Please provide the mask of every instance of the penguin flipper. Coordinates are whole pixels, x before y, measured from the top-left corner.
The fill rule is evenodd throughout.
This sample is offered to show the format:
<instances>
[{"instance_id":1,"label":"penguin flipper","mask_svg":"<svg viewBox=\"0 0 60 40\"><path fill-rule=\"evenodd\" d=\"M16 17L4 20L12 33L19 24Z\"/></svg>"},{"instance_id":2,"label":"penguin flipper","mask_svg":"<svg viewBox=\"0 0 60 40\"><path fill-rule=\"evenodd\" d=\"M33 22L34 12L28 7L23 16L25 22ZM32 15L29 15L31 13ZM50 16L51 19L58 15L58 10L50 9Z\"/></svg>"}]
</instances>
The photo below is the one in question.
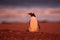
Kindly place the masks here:
<instances>
[{"instance_id":1,"label":"penguin flipper","mask_svg":"<svg viewBox=\"0 0 60 40\"><path fill-rule=\"evenodd\" d=\"M38 21L38 27L40 30L40 26Z\"/></svg>"}]
</instances>

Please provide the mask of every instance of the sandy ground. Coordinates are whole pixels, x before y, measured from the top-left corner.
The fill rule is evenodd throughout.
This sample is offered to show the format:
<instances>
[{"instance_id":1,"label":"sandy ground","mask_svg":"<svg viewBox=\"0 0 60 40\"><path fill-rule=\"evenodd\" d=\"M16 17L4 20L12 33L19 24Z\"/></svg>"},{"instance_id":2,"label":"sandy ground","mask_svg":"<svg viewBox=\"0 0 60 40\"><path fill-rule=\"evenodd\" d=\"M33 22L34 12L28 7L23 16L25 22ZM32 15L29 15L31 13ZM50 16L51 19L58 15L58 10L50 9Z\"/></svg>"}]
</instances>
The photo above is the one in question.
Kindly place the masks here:
<instances>
[{"instance_id":1,"label":"sandy ground","mask_svg":"<svg viewBox=\"0 0 60 40\"><path fill-rule=\"evenodd\" d=\"M0 40L60 40L60 34L54 34L43 32L37 32L33 33L29 32L24 32L12 30L4 29L5 30L0 30Z\"/></svg>"},{"instance_id":2,"label":"sandy ground","mask_svg":"<svg viewBox=\"0 0 60 40\"><path fill-rule=\"evenodd\" d=\"M51 33L60 34L60 23L54 22L56 23L43 23L41 22L39 23L40 27L40 32L46 32ZM27 28L28 30L29 24L30 23L7 23L3 24L0 24L0 29L5 29L16 30L26 32Z\"/></svg>"}]
</instances>

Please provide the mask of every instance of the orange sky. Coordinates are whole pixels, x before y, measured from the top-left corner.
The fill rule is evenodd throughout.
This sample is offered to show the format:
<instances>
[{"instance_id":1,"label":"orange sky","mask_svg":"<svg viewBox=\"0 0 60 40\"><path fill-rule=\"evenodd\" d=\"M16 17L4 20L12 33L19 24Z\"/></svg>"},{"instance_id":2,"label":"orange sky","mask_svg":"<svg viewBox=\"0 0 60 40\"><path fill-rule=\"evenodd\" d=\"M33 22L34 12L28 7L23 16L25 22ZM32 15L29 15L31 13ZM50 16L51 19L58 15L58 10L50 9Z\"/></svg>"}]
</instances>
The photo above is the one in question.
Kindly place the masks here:
<instances>
[{"instance_id":1,"label":"orange sky","mask_svg":"<svg viewBox=\"0 0 60 40\"><path fill-rule=\"evenodd\" d=\"M38 20L48 20L49 21L50 20L50 21L53 21L56 20L57 21L60 20L60 8L40 8L40 7L31 7L31 8L16 7L16 8L2 8L0 9L0 18L1 18L0 22L4 18L5 20L8 20L7 18L11 18L9 20L13 21L13 18L15 18L16 21L19 20L19 21L28 21L30 17L30 16L27 15L27 13L34 12L36 14ZM16 19L16 18L18 18ZM6 19L5 18L6 18ZM28 19L28 20L27 19Z\"/></svg>"}]
</instances>

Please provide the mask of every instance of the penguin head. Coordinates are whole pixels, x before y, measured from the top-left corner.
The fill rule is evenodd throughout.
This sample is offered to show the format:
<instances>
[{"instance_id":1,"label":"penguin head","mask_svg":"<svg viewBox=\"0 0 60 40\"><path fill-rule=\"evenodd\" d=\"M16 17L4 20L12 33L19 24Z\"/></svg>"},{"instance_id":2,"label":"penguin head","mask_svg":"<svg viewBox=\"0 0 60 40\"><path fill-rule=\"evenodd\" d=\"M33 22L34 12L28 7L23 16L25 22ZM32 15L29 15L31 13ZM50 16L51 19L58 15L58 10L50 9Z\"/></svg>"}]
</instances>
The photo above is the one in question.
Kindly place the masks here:
<instances>
[{"instance_id":1,"label":"penguin head","mask_svg":"<svg viewBox=\"0 0 60 40\"><path fill-rule=\"evenodd\" d=\"M28 13L32 18L32 16L36 17L34 13Z\"/></svg>"}]
</instances>

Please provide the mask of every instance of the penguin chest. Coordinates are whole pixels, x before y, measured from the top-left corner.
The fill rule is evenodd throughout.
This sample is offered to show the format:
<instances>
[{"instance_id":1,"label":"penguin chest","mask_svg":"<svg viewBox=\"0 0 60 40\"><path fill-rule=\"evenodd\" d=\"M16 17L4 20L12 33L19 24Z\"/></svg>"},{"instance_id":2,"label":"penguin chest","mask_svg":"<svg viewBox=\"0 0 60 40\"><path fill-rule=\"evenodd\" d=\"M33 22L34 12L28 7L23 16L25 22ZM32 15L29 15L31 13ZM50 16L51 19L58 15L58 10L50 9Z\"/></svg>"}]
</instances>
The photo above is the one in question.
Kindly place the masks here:
<instances>
[{"instance_id":1,"label":"penguin chest","mask_svg":"<svg viewBox=\"0 0 60 40\"><path fill-rule=\"evenodd\" d=\"M34 32L38 31L38 23L36 18L34 17L32 17L30 23L29 31L32 32Z\"/></svg>"}]
</instances>

